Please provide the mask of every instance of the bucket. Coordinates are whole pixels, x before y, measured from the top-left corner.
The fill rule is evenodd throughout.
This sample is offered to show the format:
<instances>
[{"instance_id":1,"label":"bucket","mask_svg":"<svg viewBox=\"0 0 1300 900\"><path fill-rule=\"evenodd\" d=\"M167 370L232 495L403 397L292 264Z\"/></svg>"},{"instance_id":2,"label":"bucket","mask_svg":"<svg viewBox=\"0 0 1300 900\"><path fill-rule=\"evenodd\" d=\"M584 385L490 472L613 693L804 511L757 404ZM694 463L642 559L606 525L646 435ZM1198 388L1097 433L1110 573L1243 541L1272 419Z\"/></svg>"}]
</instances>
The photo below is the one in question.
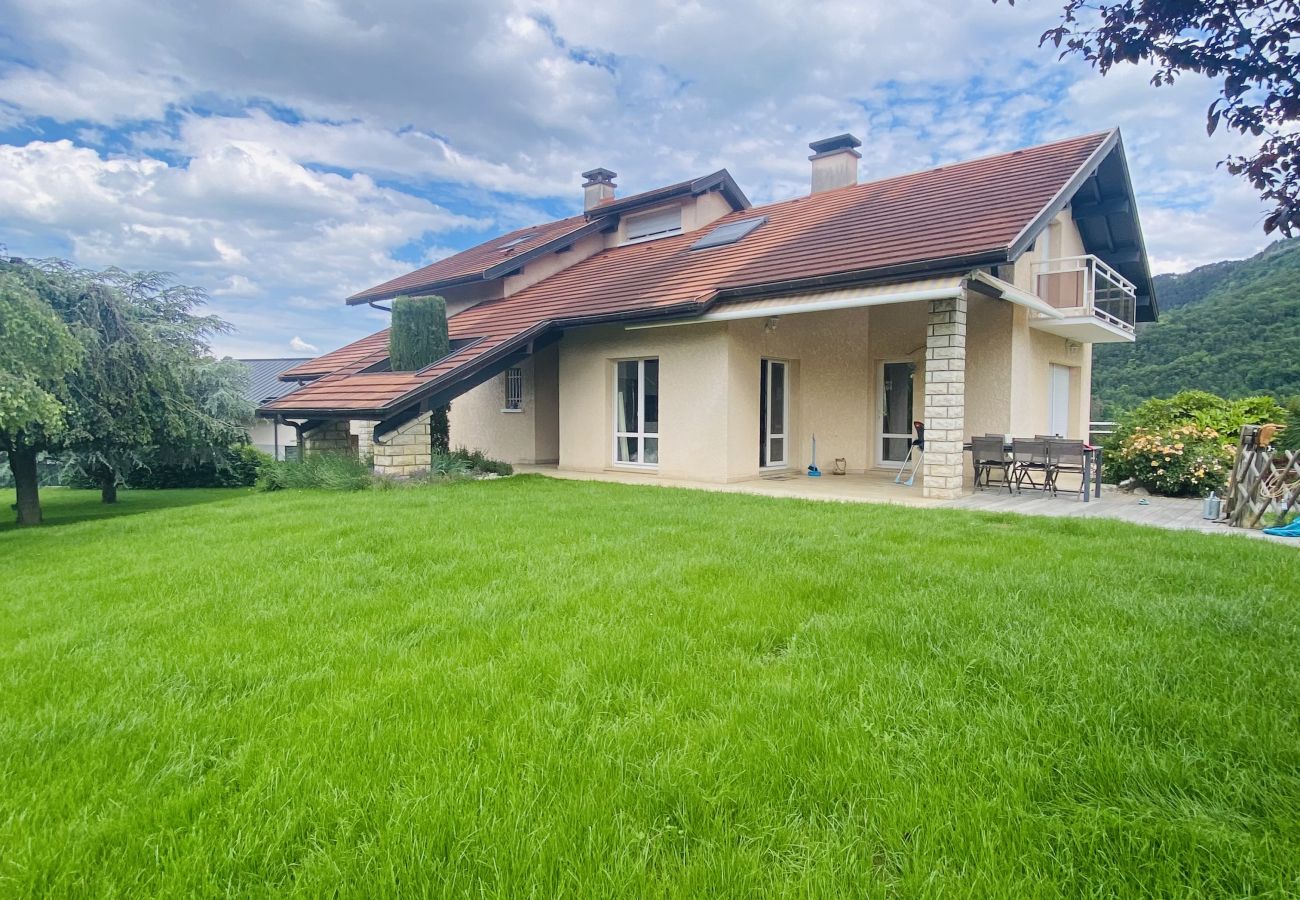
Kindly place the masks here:
<instances>
[{"instance_id":1,"label":"bucket","mask_svg":"<svg viewBox=\"0 0 1300 900\"><path fill-rule=\"evenodd\" d=\"M1209 495L1203 499L1203 518L1209 520L1214 520L1219 518L1221 514L1222 502L1215 492L1211 491Z\"/></svg>"}]
</instances>

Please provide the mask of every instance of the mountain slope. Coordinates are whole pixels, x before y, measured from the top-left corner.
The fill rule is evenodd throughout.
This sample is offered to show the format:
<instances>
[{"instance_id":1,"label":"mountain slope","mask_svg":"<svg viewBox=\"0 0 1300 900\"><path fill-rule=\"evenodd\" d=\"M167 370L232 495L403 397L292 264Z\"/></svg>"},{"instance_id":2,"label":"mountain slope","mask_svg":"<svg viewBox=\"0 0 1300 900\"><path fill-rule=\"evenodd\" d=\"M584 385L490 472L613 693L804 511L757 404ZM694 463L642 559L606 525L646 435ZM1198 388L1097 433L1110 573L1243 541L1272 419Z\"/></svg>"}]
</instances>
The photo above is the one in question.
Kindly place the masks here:
<instances>
[{"instance_id":1,"label":"mountain slope","mask_svg":"<svg viewBox=\"0 0 1300 900\"><path fill-rule=\"evenodd\" d=\"M1283 397L1300 394L1300 239L1276 243L1250 259L1216 263L1182 274L1156 277L1155 288L1162 315L1159 322L1139 327L1136 344L1097 345L1094 349L1093 392L1107 418L1152 396L1167 397L1181 390L1197 388L1232 398L1262 393Z\"/></svg>"}]
</instances>

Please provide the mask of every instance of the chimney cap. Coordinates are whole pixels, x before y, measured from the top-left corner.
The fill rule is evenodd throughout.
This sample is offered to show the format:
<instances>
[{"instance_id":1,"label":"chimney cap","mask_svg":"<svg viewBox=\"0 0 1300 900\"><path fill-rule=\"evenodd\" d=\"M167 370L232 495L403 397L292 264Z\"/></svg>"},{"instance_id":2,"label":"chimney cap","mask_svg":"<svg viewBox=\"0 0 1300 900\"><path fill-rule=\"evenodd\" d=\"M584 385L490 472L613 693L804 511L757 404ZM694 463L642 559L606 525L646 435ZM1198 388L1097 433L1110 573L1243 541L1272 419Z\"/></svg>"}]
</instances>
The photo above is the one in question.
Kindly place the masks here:
<instances>
[{"instance_id":1,"label":"chimney cap","mask_svg":"<svg viewBox=\"0 0 1300 900\"><path fill-rule=\"evenodd\" d=\"M588 171L581 173L581 175L586 181L583 186L585 187L597 184L613 184L613 179L617 177L617 173L605 168L598 167Z\"/></svg>"},{"instance_id":2,"label":"chimney cap","mask_svg":"<svg viewBox=\"0 0 1300 900\"><path fill-rule=\"evenodd\" d=\"M862 145L862 141L849 132L812 142L808 146L817 156L845 149L852 150Z\"/></svg>"}]
</instances>

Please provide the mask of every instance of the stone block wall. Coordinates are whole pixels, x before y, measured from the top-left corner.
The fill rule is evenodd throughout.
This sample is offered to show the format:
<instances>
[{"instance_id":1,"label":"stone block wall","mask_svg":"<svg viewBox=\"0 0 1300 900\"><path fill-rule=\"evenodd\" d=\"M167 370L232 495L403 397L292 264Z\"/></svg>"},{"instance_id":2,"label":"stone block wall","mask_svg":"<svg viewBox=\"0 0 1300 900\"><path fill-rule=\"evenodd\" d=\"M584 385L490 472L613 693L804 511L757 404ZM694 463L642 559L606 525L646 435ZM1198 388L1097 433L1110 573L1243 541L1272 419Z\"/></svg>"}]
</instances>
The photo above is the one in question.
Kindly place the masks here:
<instances>
[{"instance_id":1,"label":"stone block wall","mask_svg":"<svg viewBox=\"0 0 1300 900\"><path fill-rule=\"evenodd\" d=\"M424 413L398 430L372 442L375 474L403 477L414 475L427 470L431 463L430 413Z\"/></svg>"},{"instance_id":2,"label":"stone block wall","mask_svg":"<svg viewBox=\"0 0 1300 900\"><path fill-rule=\"evenodd\" d=\"M965 417L967 300L963 297L929 301L926 342L924 421L926 425L926 442L923 460L924 497L936 499L954 499L962 494L964 460L963 449Z\"/></svg>"},{"instance_id":3,"label":"stone block wall","mask_svg":"<svg viewBox=\"0 0 1300 900\"><path fill-rule=\"evenodd\" d=\"M303 434L303 454L309 454L323 452L351 452L351 435L348 421L344 420L328 422Z\"/></svg>"}]
</instances>

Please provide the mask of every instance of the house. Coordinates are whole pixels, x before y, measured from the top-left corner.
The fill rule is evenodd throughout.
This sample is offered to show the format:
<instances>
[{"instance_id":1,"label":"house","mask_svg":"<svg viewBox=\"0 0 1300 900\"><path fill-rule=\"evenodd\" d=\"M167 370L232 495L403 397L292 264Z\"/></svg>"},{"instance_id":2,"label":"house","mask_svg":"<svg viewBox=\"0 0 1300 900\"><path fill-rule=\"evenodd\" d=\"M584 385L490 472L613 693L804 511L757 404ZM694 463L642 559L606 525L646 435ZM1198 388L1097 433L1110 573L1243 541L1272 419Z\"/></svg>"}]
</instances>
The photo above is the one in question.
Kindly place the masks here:
<instances>
[{"instance_id":1,"label":"house","mask_svg":"<svg viewBox=\"0 0 1300 900\"><path fill-rule=\"evenodd\" d=\"M245 397L258 408L288 393L298 387L297 383L281 380L279 376L286 370L309 361L303 358L277 358L273 359L243 359L237 360L249 370L250 381ZM248 431L248 437L253 446L279 460L285 459L288 448L297 446L296 430L283 426L280 420L259 417ZM296 450L288 452L291 457Z\"/></svg>"},{"instance_id":2,"label":"house","mask_svg":"<svg viewBox=\"0 0 1300 900\"><path fill-rule=\"evenodd\" d=\"M378 308L400 295L439 294L448 301L452 353L418 372L391 372L385 330L279 374L303 386L264 405L259 414L296 424L309 448L346 449L351 421L372 421L377 471L405 474L429 463L427 410L451 402L451 441L516 463L553 463L566 470L638 472L676 479L727 482L809 465L814 435L822 467L841 459L850 473L897 465L907 452L913 419L928 425L922 482L927 497L955 497L970 474L961 446L973 433L1087 435L1093 343L1135 340L1135 323L1155 320L1157 309L1120 133L1112 130L912 174L859 184L860 141L847 134L812 143L809 194L755 208L726 170L624 198L616 197L615 174L603 168L585 172L583 214L515 231L353 296L346 302Z\"/></svg>"}]
</instances>

